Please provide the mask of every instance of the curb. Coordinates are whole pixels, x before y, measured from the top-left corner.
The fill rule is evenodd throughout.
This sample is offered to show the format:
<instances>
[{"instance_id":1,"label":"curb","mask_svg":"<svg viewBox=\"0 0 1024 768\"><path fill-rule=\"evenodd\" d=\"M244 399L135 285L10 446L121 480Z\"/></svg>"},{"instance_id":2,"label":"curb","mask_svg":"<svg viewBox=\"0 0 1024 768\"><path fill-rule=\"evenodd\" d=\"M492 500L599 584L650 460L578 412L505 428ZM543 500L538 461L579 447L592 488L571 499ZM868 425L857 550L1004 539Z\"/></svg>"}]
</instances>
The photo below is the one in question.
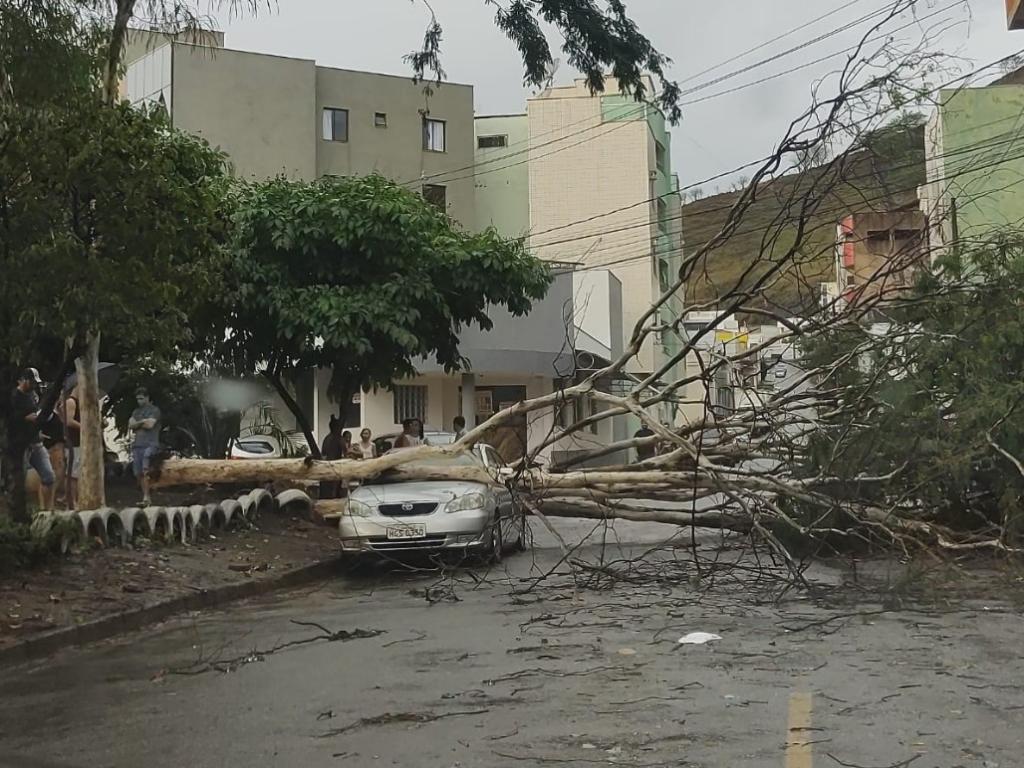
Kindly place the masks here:
<instances>
[{"instance_id":1,"label":"curb","mask_svg":"<svg viewBox=\"0 0 1024 768\"><path fill-rule=\"evenodd\" d=\"M182 613L224 606L230 603L301 585L336 575L341 571L341 559L334 558L289 570L275 577L226 585L185 595L132 610L98 618L78 625L53 630L0 650L0 669L16 666L47 656L65 648L84 645L141 629Z\"/></svg>"}]
</instances>

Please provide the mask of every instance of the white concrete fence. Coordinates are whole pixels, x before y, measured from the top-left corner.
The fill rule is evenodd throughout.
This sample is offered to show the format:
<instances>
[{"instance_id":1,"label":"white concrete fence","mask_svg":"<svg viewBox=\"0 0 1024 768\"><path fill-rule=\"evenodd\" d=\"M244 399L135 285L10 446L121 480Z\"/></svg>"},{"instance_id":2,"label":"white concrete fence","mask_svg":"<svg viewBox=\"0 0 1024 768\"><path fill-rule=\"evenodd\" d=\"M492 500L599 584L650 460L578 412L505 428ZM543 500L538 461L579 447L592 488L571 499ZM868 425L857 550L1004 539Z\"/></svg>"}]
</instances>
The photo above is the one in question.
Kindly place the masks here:
<instances>
[{"instance_id":1,"label":"white concrete fence","mask_svg":"<svg viewBox=\"0 0 1024 768\"><path fill-rule=\"evenodd\" d=\"M167 543L192 543L213 531L229 529L243 523L252 523L262 515L279 510L308 516L312 509L312 501L306 493L296 489L286 490L276 496L264 489L257 489L238 497L226 499L219 503L174 507L155 506L119 509L107 508L87 511L39 512L31 523L36 536L45 537L56 524L63 529L61 548L64 552L73 544L75 539L99 541L104 546L126 546L139 536ZM61 525L62 521L72 521L72 526Z\"/></svg>"}]
</instances>

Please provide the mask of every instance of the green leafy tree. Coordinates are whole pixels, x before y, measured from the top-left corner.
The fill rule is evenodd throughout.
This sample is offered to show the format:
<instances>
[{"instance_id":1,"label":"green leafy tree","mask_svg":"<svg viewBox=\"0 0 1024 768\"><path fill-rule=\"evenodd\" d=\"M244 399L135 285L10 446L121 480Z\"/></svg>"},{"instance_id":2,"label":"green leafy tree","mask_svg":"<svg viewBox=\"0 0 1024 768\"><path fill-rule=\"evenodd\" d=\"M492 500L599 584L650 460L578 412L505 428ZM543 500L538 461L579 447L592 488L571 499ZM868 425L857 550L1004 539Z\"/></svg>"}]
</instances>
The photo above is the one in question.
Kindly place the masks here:
<instances>
[{"instance_id":1,"label":"green leafy tree","mask_svg":"<svg viewBox=\"0 0 1024 768\"><path fill-rule=\"evenodd\" d=\"M21 360L31 356L23 343L44 334L66 340L96 363L101 333L108 335L108 349L120 354L144 352L167 355L190 336L189 308L215 287L223 220L221 207L226 182L224 157L200 140L172 129L161 112L135 109L126 104L107 106L93 94L85 94L61 104L29 107L8 103L0 105L9 129L0 164L0 267L7 276L0 286L4 325L0 337L8 350ZM84 467L80 486L83 505L103 504L101 449L94 452L96 467ZM84 430L100 441L99 402L91 403L80 363Z\"/></svg>"},{"instance_id":2,"label":"green leafy tree","mask_svg":"<svg viewBox=\"0 0 1024 768\"><path fill-rule=\"evenodd\" d=\"M488 308L498 304L521 316L546 293L550 278L546 265L527 254L519 241L504 240L492 229L474 235L460 230L443 212L416 194L379 176L356 178L324 178L312 183L277 179L242 186L234 221L228 287L208 313L217 359L238 371L262 374L294 415L316 457L319 453L310 423L286 385L301 372L323 367L334 370L330 390L336 401L345 402L362 388L388 386L397 379L414 374L417 362L431 356L448 371L458 370L464 363L458 351L458 329L471 322L489 330ZM228 327L217 329L217 317Z\"/></svg>"},{"instance_id":3,"label":"green leafy tree","mask_svg":"<svg viewBox=\"0 0 1024 768\"><path fill-rule=\"evenodd\" d=\"M822 386L838 387L842 393L835 417L811 439L808 474L835 476L837 496L920 508L927 519L960 529L976 530L988 536L1019 536L1024 518L1024 470L1017 464L1024 456L1024 242L1013 234L996 242L972 245L962 257L950 256L922 277L908 303L887 309L885 333L872 340L866 328L852 324L836 328L809 346L806 359L809 368L844 361ZM884 484L859 484L854 479L861 475L893 476Z\"/></svg>"}]
</instances>

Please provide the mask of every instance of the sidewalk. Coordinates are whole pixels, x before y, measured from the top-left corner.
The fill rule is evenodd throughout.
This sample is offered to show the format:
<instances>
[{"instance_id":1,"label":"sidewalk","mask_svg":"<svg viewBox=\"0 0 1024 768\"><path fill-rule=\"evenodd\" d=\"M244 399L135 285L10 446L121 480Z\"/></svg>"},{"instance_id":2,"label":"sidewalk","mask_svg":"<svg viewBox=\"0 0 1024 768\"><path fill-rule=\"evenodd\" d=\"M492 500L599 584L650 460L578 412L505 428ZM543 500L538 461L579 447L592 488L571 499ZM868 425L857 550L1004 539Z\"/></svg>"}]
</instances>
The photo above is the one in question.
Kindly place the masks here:
<instances>
[{"instance_id":1,"label":"sidewalk","mask_svg":"<svg viewBox=\"0 0 1024 768\"><path fill-rule=\"evenodd\" d=\"M192 546L143 543L138 549L86 549L64 558L56 558L44 567L0 577L0 666L17 645L52 636L46 645L49 650L113 633L101 628L106 617L123 617L125 626L160 620L161 614L215 604L270 590L283 578L291 585L320 571L308 567L323 563L325 574L339 553L336 529L274 513L259 518L255 528L221 531ZM93 632L61 632L93 625Z\"/></svg>"}]
</instances>

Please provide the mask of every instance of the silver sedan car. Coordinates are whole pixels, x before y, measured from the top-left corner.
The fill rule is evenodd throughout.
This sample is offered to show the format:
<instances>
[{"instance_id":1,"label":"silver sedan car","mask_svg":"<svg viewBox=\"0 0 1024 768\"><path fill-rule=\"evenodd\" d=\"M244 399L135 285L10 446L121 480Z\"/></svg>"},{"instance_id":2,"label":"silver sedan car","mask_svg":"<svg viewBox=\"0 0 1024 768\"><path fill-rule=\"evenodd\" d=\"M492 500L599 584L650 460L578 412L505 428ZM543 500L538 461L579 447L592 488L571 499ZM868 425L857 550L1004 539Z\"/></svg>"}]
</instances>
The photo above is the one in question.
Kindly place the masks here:
<instances>
[{"instance_id":1,"label":"silver sedan car","mask_svg":"<svg viewBox=\"0 0 1024 768\"><path fill-rule=\"evenodd\" d=\"M496 451L488 445L478 445L472 453L451 457L434 457L411 463L405 466L436 467L476 466L483 469L493 478L493 482L433 481L402 481L388 482L385 476L351 491L347 507L338 520L343 552L350 555L425 552L458 552L482 554L497 562L508 548L525 550L527 533L525 514L501 480L509 471Z\"/></svg>"}]
</instances>

